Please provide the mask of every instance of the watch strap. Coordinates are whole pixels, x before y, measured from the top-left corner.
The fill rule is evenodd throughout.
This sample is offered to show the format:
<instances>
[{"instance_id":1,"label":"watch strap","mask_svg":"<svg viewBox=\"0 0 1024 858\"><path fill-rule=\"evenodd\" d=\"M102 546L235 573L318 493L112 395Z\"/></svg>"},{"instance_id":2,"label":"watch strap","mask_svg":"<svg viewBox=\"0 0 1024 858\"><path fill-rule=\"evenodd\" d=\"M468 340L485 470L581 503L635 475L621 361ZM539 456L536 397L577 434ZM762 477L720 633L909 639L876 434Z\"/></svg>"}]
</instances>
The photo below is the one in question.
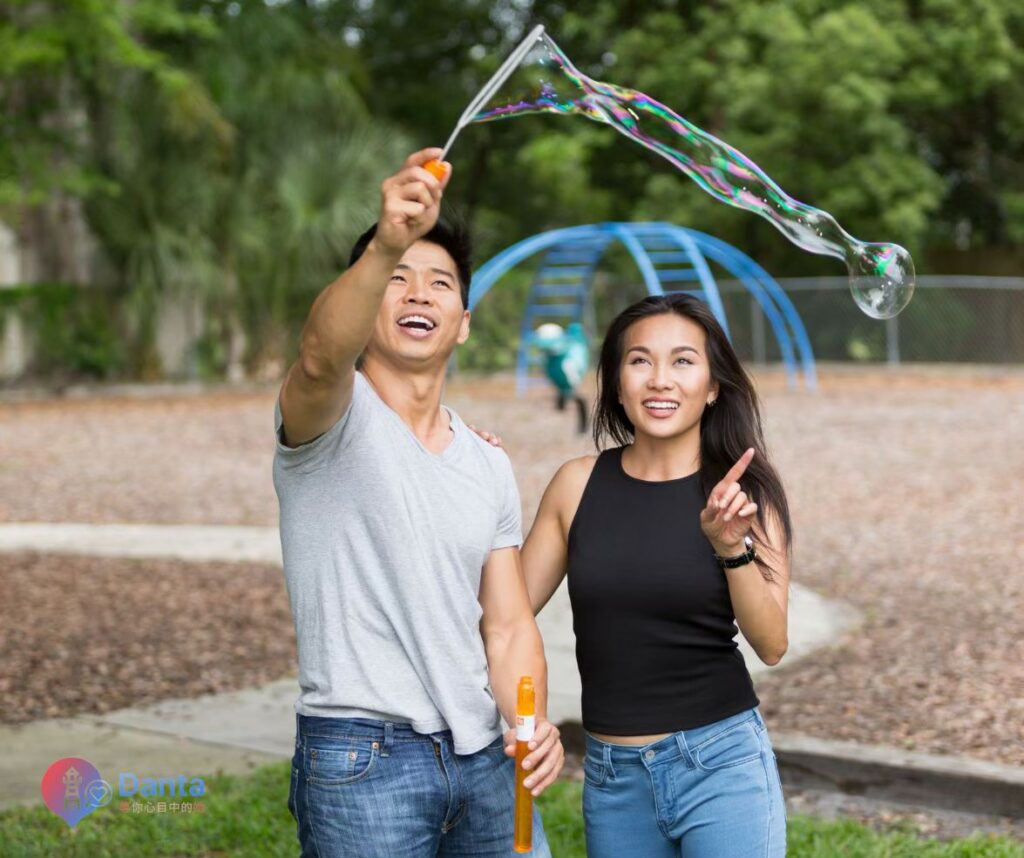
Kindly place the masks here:
<instances>
[{"instance_id":1,"label":"watch strap","mask_svg":"<svg viewBox=\"0 0 1024 858\"><path fill-rule=\"evenodd\" d=\"M754 561L757 556L754 546L753 540L748 536L743 539L747 551L741 554L731 557L724 557L714 553L715 559L721 568L726 569L738 568Z\"/></svg>"}]
</instances>

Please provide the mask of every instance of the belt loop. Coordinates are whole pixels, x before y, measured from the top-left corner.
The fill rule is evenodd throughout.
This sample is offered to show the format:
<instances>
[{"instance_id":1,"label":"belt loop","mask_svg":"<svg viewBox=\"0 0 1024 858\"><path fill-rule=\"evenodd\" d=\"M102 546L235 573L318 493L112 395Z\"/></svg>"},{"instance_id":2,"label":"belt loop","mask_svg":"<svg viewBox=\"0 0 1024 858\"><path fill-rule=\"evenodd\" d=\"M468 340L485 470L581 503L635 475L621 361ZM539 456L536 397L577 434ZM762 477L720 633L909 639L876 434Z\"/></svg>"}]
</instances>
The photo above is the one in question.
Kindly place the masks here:
<instances>
[{"instance_id":1,"label":"belt loop","mask_svg":"<svg viewBox=\"0 0 1024 858\"><path fill-rule=\"evenodd\" d=\"M394 742L394 722L386 721L384 725L384 740L381 752L381 757L388 757Z\"/></svg>"},{"instance_id":2,"label":"belt loop","mask_svg":"<svg viewBox=\"0 0 1024 858\"><path fill-rule=\"evenodd\" d=\"M675 735L676 741L682 757L688 770L696 767L693 756L685 737L685 731L678 731Z\"/></svg>"},{"instance_id":3,"label":"belt loop","mask_svg":"<svg viewBox=\"0 0 1024 858\"><path fill-rule=\"evenodd\" d=\"M296 750L302 750L301 718L300 714L296 711L295 716L295 729L296 735L295 746Z\"/></svg>"},{"instance_id":4,"label":"belt loop","mask_svg":"<svg viewBox=\"0 0 1024 858\"><path fill-rule=\"evenodd\" d=\"M602 749L603 753L603 762L607 775L611 776L614 780L615 776L615 770L612 761L612 748L610 744L605 742Z\"/></svg>"}]
</instances>

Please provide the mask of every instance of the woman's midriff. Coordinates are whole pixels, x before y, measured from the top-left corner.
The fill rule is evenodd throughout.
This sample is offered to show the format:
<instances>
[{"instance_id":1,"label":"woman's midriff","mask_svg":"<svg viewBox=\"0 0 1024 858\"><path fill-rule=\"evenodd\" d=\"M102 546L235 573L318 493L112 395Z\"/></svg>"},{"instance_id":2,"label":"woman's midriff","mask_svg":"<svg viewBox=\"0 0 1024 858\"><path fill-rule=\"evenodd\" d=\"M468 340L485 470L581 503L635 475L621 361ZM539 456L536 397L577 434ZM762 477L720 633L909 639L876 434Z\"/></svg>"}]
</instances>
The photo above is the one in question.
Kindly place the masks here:
<instances>
[{"instance_id":1,"label":"woman's midriff","mask_svg":"<svg viewBox=\"0 0 1024 858\"><path fill-rule=\"evenodd\" d=\"M589 734L600 740L609 744L632 745L640 746L650 744L661 740L673 734L666 733L643 736L617 736L592 732Z\"/></svg>"}]
</instances>

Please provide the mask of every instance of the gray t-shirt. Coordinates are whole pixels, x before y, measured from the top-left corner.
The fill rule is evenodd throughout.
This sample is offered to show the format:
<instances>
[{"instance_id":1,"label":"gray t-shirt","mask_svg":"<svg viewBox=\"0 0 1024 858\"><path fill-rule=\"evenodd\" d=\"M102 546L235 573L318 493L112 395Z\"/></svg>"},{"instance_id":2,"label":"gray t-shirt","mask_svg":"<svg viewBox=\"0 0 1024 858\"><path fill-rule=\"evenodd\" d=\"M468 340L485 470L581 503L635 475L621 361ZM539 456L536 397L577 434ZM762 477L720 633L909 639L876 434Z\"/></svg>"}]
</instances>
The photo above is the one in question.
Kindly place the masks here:
<instances>
[{"instance_id":1,"label":"gray t-shirt","mask_svg":"<svg viewBox=\"0 0 1024 858\"><path fill-rule=\"evenodd\" d=\"M454 437L439 456L428 451L396 413L383 402L363 375L356 371L351 406L331 428L312 442L291 449L282 443L280 403L275 408L277 446L272 474L280 505L280 530L286 581L297 635L300 693L295 709L301 714L332 717L363 717L407 723L420 733L451 729L456 753L474 753L500 735L500 718L489 684L485 652L479 628L482 611L478 599L482 568L491 551L521 544L520 499L508 455L480 439L449 409Z\"/></svg>"}]
</instances>

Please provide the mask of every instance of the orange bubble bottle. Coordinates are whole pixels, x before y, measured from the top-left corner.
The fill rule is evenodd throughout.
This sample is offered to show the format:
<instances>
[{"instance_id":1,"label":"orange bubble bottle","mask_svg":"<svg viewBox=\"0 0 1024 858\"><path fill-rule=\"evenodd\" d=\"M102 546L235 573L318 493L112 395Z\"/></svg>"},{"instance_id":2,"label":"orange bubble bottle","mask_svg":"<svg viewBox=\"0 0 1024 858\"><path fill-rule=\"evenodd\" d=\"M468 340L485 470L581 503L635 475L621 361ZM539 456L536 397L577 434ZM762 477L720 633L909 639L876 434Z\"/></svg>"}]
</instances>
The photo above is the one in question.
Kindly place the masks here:
<instances>
[{"instance_id":1,"label":"orange bubble bottle","mask_svg":"<svg viewBox=\"0 0 1024 858\"><path fill-rule=\"evenodd\" d=\"M535 727L535 690L531 676L522 676L519 681L517 696L516 729L514 835L514 852L525 853L532 850L532 823L533 797L529 789L523 783L528 773L523 767L523 761L529 752L529 742L533 738Z\"/></svg>"}]
</instances>

